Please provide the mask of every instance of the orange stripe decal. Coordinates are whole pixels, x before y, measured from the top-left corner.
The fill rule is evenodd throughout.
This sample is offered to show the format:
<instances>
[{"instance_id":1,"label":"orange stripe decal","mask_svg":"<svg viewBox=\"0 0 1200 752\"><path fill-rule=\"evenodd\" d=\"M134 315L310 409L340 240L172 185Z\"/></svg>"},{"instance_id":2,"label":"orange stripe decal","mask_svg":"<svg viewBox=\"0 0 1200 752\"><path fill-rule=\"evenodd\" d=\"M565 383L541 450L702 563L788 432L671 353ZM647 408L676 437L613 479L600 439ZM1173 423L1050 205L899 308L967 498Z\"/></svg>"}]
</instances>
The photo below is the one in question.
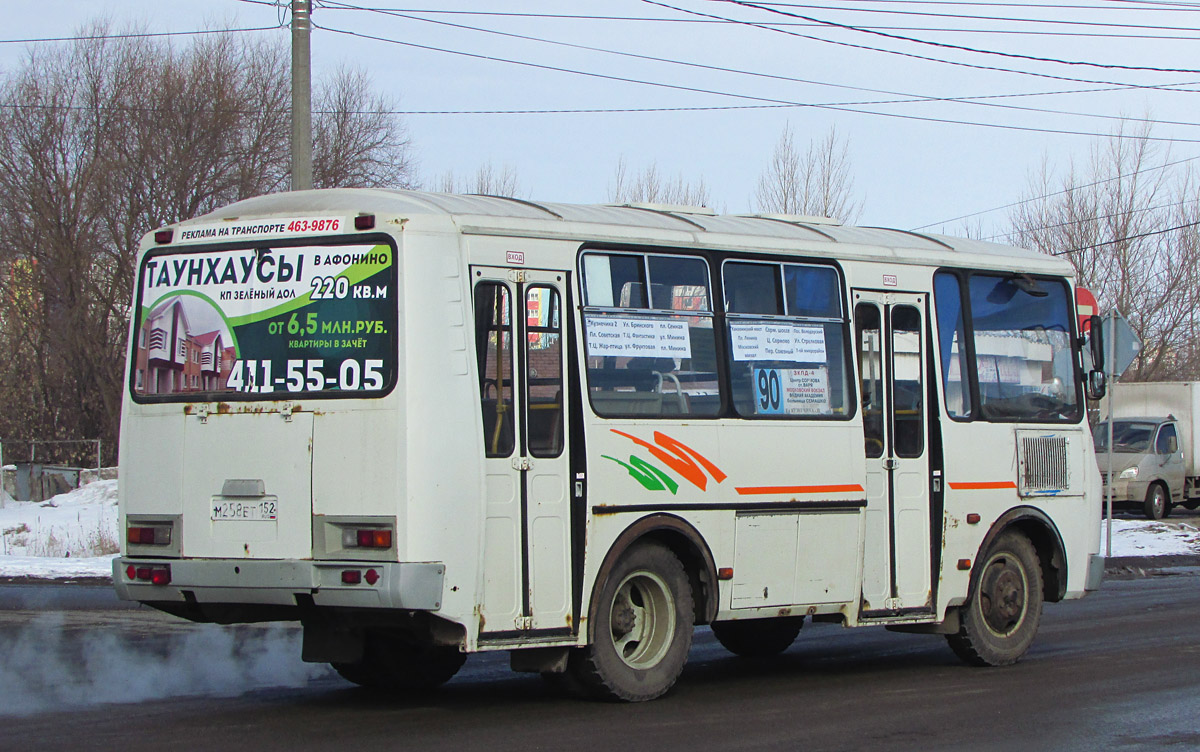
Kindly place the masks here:
<instances>
[{"instance_id":1,"label":"orange stripe decal","mask_svg":"<svg viewBox=\"0 0 1200 752\"><path fill-rule=\"evenodd\" d=\"M669 466L702 491L706 489L708 477L703 473L706 469L717 483L723 482L727 476L712 462L695 450L679 441L658 431L654 432L653 436L658 445L653 444L630 434L614 429L609 429L614 433L624 437L645 448L654 456Z\"/></svg>"},{"instance_id":2,"label":"orange stripe decal","mask_svg":"<svg viewBox=\"0 0 1200 752\"><path fill-rule=\"evenodd\" d=\"M949 487L954 490L986 490L1017 489L1016 483L1012 481L991 481L989 482L949 482Z\"/></svg>"},{"instance_id":3,"label":"orange stripe decal","mask_svg":"<svg viewBox=\"0 0 1200 752\"><path fill-rule=\"evenodd\" d=\"M777 495L831 493L861 493L865 490L860 484L841 484L837 485L782 486L740 487L735 488L739 495Z\"/></svg>"}]
</instances>

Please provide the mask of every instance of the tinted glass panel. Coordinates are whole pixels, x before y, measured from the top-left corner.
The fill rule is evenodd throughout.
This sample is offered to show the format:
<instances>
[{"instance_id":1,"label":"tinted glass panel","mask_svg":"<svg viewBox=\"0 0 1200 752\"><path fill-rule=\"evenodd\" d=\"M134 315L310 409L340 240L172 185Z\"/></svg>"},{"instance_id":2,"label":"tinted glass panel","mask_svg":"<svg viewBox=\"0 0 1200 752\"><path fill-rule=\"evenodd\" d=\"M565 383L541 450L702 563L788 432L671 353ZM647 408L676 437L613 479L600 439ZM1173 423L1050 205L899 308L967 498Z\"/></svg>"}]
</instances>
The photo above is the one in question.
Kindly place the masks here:
<instances>
[{"instance_id":1,"label":"tinted glass panel","mask_svg":"<svg viewBox=\"0 0 1200 752\"><path fill-rule=\"evenodd\" d=\"M640 255L596 254L586 254L583 258L586 302L587 306L634 308L647 308L644 280L644 257Z\"/></svg>"},{"instance_id":2,"label":"tinted glass panel","mask_svg":"<svg viewBox=\"0 0 1200 752\"><path fill-rule=\"evenodd\" d=\"M862 412L865 440L865 452L867 457L874 458L882 457L884 450L884 416L885 400L883 374L882 334L880 309L875 304L863 303L857 306L855 310L857 344L859 365Z\"/></svg>"},{"instance_id":3,"label":"tinted glass panel","mask_svg":"<svg viewBox=\"0 0 1200 752\"><path fill-rule=\"evenodd\" d=\"M730 262L723 265L723 281L727 312L746 314L784 315L780 290L780 272L778 264L759 264L736 262Z\"/></svg>"},{"instance_id":4,"label":"tinted glass panel","mask_svg":"<svg viewBox=\"0 0 1200 752\"><path fill-rule=\"evenodd\" d=\"M824 318L841 318L842 308L839 282L836 270L830 267L791 265L784 265L783 272L788 315Z\"/></svg>"},{"instance_id":5,"label":"tinted glass panel","mask_svg":"<svg viewBox=\"0 0 1200 752\"><path fill-rule=\"evenodd\" d=\"M962 307L960 284L957 276L940 272L934 278L936 312L939 338L939 355L946 411L952 417L964 418L971 416L972 412L969 378L970 367L965 345L966 331Z\"/></svg>"},{"instance_id":6,"label":"tinted glass panel","mask_svg":"<svg viewBox=\"0 0 1200 752\"><path fill-rule=\"evenodd\" d=\"M483 435L486 455L490 457L511 455L514 447L515 430L513 408L513 360L511 300L508 288L500 283L481 283L476 287L474 303L475 307L476 342L482 409Z\"/></svg>"},{"instance_id":7,"label":"tinted glass panel","mask_svg":"<svg viewBox=\"0 0 1200 752\"><path fill-rule=\"evenodd\" d=\"M893 439L896 456L909 458L921 456L923 450L924 429L923 424L923 364L921 328L921 315L915 307L904 305L891 307L892 363L892 411L894 432Z\"/></svg>"},{"instance_id":8,"label":"tinted glass panel","mask_svg":"<svg viewBox=\"0 0 1200 752\"><path fill-rule=\"evenodd\" d=\"M561 453L563 446L563 410L562 347L559 294L555 289L544 286L531 286L526 291L526 419L529 453L536 457L555 457Z\"/></svg>"}]
</instances>

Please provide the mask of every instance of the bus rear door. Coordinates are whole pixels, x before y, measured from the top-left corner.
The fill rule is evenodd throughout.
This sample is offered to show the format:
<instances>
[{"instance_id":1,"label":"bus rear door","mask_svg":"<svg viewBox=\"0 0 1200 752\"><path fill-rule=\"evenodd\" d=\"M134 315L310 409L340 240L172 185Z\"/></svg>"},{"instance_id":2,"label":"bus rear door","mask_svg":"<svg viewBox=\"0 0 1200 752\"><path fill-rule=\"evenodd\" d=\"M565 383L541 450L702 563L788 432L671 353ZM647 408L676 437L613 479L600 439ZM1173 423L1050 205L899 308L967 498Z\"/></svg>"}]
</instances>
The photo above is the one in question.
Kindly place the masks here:
<instances>
[{"instance_id":1,"label":"bus rear door","mask_svg":"<svg viewBox=\"0 0 1200 752\"><path fill-rule=\"evenodd\" d=\"M499 640L573 633L570 543L569 445L566 429L567 401L564 372L563 304L566 274L538 270L472 267L477 351L482 401L486 475L486 506L480 639Z\"/></svg>"}]
</instances>

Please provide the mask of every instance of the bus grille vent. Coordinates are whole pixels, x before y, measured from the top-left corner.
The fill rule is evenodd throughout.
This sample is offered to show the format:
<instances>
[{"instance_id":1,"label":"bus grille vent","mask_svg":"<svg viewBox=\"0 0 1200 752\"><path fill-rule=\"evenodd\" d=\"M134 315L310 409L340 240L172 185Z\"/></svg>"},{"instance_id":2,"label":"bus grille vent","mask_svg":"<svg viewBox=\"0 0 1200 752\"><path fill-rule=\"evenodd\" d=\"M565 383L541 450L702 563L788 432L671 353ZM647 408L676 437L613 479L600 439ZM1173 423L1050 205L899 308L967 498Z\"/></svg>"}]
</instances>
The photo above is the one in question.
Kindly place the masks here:
<instances>
[{"instance_id":1,"label":"bus grille vent","mask_svg":"<svg viewBox=\"0 0 1200 752\"><path fill-rule=\"evenodd\" d=\"M1070 486L1070 478L1068 462L1067 437L1059 436L1026 436L1021 438L1021 465L1020 469L1021 487L1020 492L1022 496L1061 493L1067 491Z\"/></svg>"}]
</instances>

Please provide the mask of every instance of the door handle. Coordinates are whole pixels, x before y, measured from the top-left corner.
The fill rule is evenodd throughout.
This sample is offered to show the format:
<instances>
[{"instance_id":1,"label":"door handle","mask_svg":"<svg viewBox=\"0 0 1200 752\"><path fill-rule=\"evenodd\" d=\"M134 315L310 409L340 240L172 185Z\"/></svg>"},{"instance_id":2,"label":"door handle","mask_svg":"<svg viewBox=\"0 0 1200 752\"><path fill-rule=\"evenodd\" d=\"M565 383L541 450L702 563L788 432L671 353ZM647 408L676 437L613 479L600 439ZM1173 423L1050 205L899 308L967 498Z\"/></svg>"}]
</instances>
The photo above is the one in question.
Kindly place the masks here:
<instances>
[{"instance_id":1,"label":"door handle","mask_svg":"<svg viewBox=\"0 0 1200 752\"><path fill-rule=\"evenodd\" d=\"M521 471L526 471L532 468L531 460L527 457L514 457L512 460L512 466L514 470Z\"/></svg>"},{"instance_id":2,"label":"door handle","mask_svg":"<svg viewBox=\"0 0 1200 752\"><path fill-rule=\"evenodd\" d=\"M885 469L890 470L895 470L898 466L898 460L894 458L887 458L884 462Z\"/></svg>"}]
</instances>

